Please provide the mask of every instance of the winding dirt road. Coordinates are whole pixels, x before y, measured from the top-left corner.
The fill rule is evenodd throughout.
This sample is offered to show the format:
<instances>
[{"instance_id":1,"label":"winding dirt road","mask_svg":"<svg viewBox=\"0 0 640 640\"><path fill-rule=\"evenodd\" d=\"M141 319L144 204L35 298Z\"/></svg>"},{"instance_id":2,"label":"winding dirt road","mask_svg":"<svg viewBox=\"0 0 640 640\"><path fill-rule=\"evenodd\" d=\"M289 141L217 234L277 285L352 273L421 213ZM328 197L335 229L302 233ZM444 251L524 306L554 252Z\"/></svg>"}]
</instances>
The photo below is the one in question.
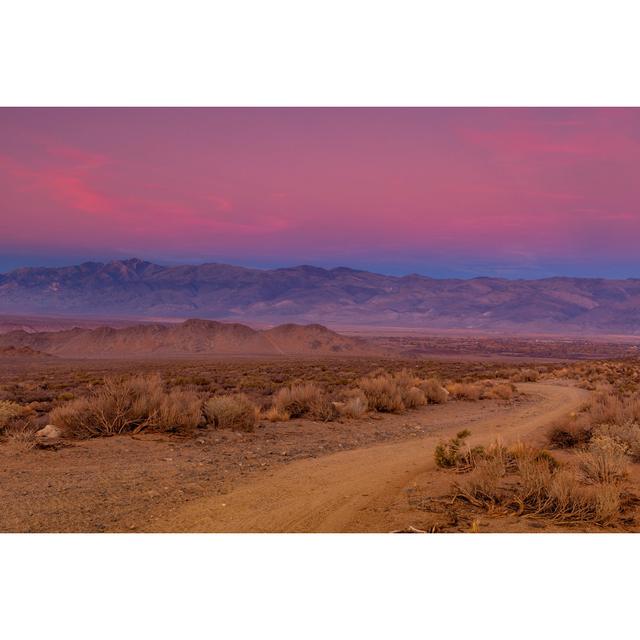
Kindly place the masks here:
<instances>
[{"instance_id":1,"label":"winding dirt road","mask_svg":"<svg viewBox=\"0 0 640 640\"><path fill-rule=\"evenodd\" d=\"M536 438L554 420L576 409L588 396L586 391L569 386L541 383L519 384L520 389L532 397L531 402L504 408L502 412L484 418L482 403L473 404L474 410L461 412L461 420L455 427L439 428L437 424L429 425L429 415L425 412L425 422L432 430L427 436L398 443L374 445L366 448L336 453L321 458L300 460L278 469L269 475L241 485L228 494L199 499L179 510L163 521L154 523L153 531L195 532L388 532L381 514L416 477L434 468L433 450L437 442L465 428L472 430L471 442L487 442L499 436L504 442Z\"/></svg>"}]
</instances>

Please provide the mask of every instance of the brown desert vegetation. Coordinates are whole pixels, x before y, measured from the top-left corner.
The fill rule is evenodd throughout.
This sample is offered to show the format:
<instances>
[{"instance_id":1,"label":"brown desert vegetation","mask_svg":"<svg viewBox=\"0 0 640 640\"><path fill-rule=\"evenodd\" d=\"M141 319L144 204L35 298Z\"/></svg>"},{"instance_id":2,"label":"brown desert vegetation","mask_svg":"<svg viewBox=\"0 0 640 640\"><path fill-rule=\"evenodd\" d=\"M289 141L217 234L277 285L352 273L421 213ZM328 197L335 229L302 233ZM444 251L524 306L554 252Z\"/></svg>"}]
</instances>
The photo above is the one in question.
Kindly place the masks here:
<instances>
[{"instance_id":1,"label":"brown desert vegetation","mask_svg":"<svg viewBox=\"0 0 640 640\"><path fill-rule=\"evenodd\" d=\"M604 527L619 524L624 506L624 491L619 482L625 478L627 460L623 449L613 441L599 440L580 456L576 464L561 463L545 450L520 443L507 447L497 441L487 447L477 446L472 448L464 444L470 432L463 432L452 440L437 447L434 454L437 465L469 476L453 482L449 497L455 503L461 503L497 516L504 515L542 519L560 525L576 525L588 523Z\"/></svg>"},{"instance_id":2,"label":"brown desert vegetation","mask_svg":"<svg viewBox=\"0 0 640 640\"><path fill-rule=\"evenodd\" d=\"M340 402L334 403L340 416L355 419L363 417L367 412L369 405L365 394L359 389L349 390L345 393L344 401Z\"/></svg>"},{"instance_id":3,"label":"brown desert vegetation","mask_svg":"<svg viewBox=\"0 0 640 640\"><path fill-rule=\"evenodd\" d=\"M204 413L208 423L218 428L240 431L253 431L257 422L258 410L245 394L231 394L211 397L204 404Z\"/></svg>"},{"instance_id":4,"label":"brown desert vegetation","mask_svg":"<svg viewBox=\"0 0 640 640\"><path fill-rule=\"evenodd\" d=\"M11 456L12 464L36 464L36 456L48 455L49 465L72 455L73 450L108 437L114 451L124 451L119 438L163 436L169 449L160 460L174 460L174 448L204 447L208 452L195 468L184 465L175 477L177 482L204 469L231 484L251 473L368 444L427 437L443 423L450 436L432 446L438 489L412 490L409 513L430 513L438 499L453 519L441 520L434 530L507 530L527 521L558 530L633 530L640 449L640 368L635 360L619 360L525 363L487 361L360 358L289 359L153 360L136 362L134 375L128 361L73 361L11 357L0 378L0 455ZM542 449L538 440L506 446L490 439L480 440L469 435L479 417L501 411L508 417L517 407L535 406L538 384L581 389L583 400L543 427L551 453ZM62 430L61 444L37 434L47 423ZM141 482L139 457L131 461L130 482ZM198 496L208 485L202 481L192 488ZM505 434L519 425L508 418ZM5 481L5 492L21 476ZM151 445L145 438L138 446L148 450ZM109 459L108 449L101 449L104 463ZM43 519L38 530L48 530Z\"/></svg>"},{"instance_id":5,"label":"brown desert vegetation","mask_svg":"<svg viewBox=\"0 0 640 640\"><path fill-rule=\"evenodd\" d=\"M491 445L467 444L471 433L465 430L435 446L434 455L435 466L462 478L453 480L450 491L442 499L451 501L451 509L458 510L455 522L467 508L467 517L477 524L480 512L493 521L510 517L532 519L553 526L576 528L593 526L602 528L625 529L634 526L636 505L640 500L636 494L638 471L633 467L640 459L640 391L638 387L640 367L634 361L604 361L570 364L563 367L553 367L544 374L550 380L569 380L590 391L589 398L581 406L554 422L547 431L547 443L559 453L552 453L533 444L517 443L508 447L496 440ZM439 498L418 492L411 500L419 510L433 511ZM509 383L493 382L482 394L483 398L509 396ZM464 382L447 385L453 397L466 398ZM511 380L540 380L526 369L510 376Z\"/></svg>"},{"instance_id":6,"label":"brown desert vegetation","mask_svg":"<svg viewBox=\"0 0 640 640\"><path fill-rule=\"evenodd\" d=\"M166 392L159 376L154 376L138 376L125 379L106 378L98 390L89 396L73 400L52 410L50 414L50 421L64 430L65 434L80 438L115 435L127 432L138 433L143 430L185 432L195 429L199 425L202 416L200 399L193 391L174 389Z\"/></svg>"},{"instance_id":7,"label":"brown desert vegetation","mask_svg":"<svg viewBox=\"0 0 640 640\"><path fill-rule=\"evenodd\" d=\"M483 391L482 386L476 383L458 383L454 382L447 385L446 388L450 395L455 399L474 401L479 400L482 396Z\"/></svg>"},{"instance_id":8,"label":"brown desert vegetation","mask_svg":"<svg viewBox=\"0 0 640 640\"><path fill-rule=\"evenodd\" d=\"M420 389L424 392L428 402L430 403L437 404L445 403L448 399L450 394L442 385L440 381L434 378L430 378L423 381L420 385Z\"/></svg>"},{"instance_id":9,"label":"brown desert vegetation","mask_svg":"<svg viewBox=\"0 0 640 640\"><path fill-rule=\"evenodd\" d=\"M298 418L305 417L316 420L325 421L332 421L336 416L338 412L325 393L319 386L312 383L304 383L282 388L273 396L273 407L280 416L287 415L291 418Z\"/></svg>"}]
</instances>

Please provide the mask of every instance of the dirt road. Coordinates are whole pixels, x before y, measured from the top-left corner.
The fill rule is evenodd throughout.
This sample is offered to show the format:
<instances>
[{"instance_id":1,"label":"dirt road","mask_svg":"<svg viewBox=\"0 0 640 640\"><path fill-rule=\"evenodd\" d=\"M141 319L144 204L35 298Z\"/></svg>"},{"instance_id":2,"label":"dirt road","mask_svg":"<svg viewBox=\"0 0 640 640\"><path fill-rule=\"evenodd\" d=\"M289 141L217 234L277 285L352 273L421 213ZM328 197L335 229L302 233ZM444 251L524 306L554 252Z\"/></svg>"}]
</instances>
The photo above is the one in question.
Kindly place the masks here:
<instances>
[{"instance_id":1,"label":"dirt road","mask_svg":"<svg viewBox=\"0 0 640 640\"><path fill-rule=\"evenodd\" d=\"M456 426L440 429L436 425L428 436L398 443L376 445L361 449L337 453L316 459L301 460L278 469L272 473L241 485L225 495L199 499L171 514L169 518L158 521L148 530L161 531L239 532L362 532L389 531L380 515L416 477L434 467L432 450L439 440L450 437L466 426L472 430L471 442L486 442L498 437L507 442L523 439L532 439L554 420L574 410L587 398L587 392L568 386L538 383L520 384L521 390L534 397L534 402L507 408L501 414L482 417L482 403L475 404L480 415L467 412Z\"/></svg>"}]
</instances>

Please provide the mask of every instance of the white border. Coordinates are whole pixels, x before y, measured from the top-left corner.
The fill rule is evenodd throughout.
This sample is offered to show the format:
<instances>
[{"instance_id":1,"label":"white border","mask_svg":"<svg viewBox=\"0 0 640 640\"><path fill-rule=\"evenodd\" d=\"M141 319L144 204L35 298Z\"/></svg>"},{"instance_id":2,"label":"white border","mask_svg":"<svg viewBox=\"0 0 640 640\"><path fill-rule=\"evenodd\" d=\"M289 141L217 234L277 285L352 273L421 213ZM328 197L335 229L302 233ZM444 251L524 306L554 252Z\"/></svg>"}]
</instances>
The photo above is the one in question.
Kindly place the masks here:
<instances>
[{"instance_id":1,"label":"white border","mask_svg":"<svg viewBox=\"0 0 640 640\"><path fill-rule=\"evenodd\" d=\"M624 1L510 0L405 1L293 0L174 1L2 0L0 15L0 105L326 106L333 105L637 106L640 102L640 83L636 82L639 51L637 3ZM226 638L515 637L628 637L635 628L635 586L629 583L638 573L637 537L620 535L537 535L503 536L0 536L0 634L7 638L147 638L217 636Z\"/></svg>"},{"instance_id":2,"label":"white border","mask_svg":"<svg viewBox=\"0 0 640 640\"><path fill-rule=\"evenodd\" d=\"M0 104L7 106L47 105L280 106L359 106L465 106L638 105L640 96L637 78L639 4L629 0L481 0L322 0L180 0L113 0L107 1L68 0L3 0L0 16L0 58L2 65Z\"/></svg>"},{"instance_id":3,"label":"white border","mask_svg":"<svg viewBox=\"0 0 640 640\"><path fill-rule=\"evenodd\" d=\"M2 536L3 579L0 583L0 633L7 638L191 638L195 637L252 638L411 638L415 637L532 638L623 638L635 627L636 589L623 576L636 577L640 564L636 536L623 534L405 535L124 535Z\"/></svg>"}]
</instances>

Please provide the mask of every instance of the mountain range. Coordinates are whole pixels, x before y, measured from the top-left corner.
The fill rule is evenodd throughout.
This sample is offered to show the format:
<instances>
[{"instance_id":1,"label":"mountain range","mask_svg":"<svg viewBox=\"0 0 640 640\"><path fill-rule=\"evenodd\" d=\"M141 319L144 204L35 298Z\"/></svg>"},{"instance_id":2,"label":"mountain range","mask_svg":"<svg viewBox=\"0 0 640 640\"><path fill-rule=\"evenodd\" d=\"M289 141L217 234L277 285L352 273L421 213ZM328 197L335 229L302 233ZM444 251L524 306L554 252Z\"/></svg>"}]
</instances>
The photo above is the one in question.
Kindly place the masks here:
<instances>
[{"instance_id":1,"label":"mountain range","mask_svg":"<svg viewBox=\"0 0 640 640\"><path fill-rule=\"evenodd\" d=\"M104 263L92 262L61 268L21 268L0 275L0 312L145 319L198 318L273 324L286 322L311 323L321 322L330 326L396 327L493 332L640 335L640 279L615 280L599 278L557 277L533 280L481 277L470 279L437 279L421 275L391 276L343 267L330 269L308 266L264 270L213 263L199 265L163 266L135 258Z\"/></svg>"}]
</instances>

